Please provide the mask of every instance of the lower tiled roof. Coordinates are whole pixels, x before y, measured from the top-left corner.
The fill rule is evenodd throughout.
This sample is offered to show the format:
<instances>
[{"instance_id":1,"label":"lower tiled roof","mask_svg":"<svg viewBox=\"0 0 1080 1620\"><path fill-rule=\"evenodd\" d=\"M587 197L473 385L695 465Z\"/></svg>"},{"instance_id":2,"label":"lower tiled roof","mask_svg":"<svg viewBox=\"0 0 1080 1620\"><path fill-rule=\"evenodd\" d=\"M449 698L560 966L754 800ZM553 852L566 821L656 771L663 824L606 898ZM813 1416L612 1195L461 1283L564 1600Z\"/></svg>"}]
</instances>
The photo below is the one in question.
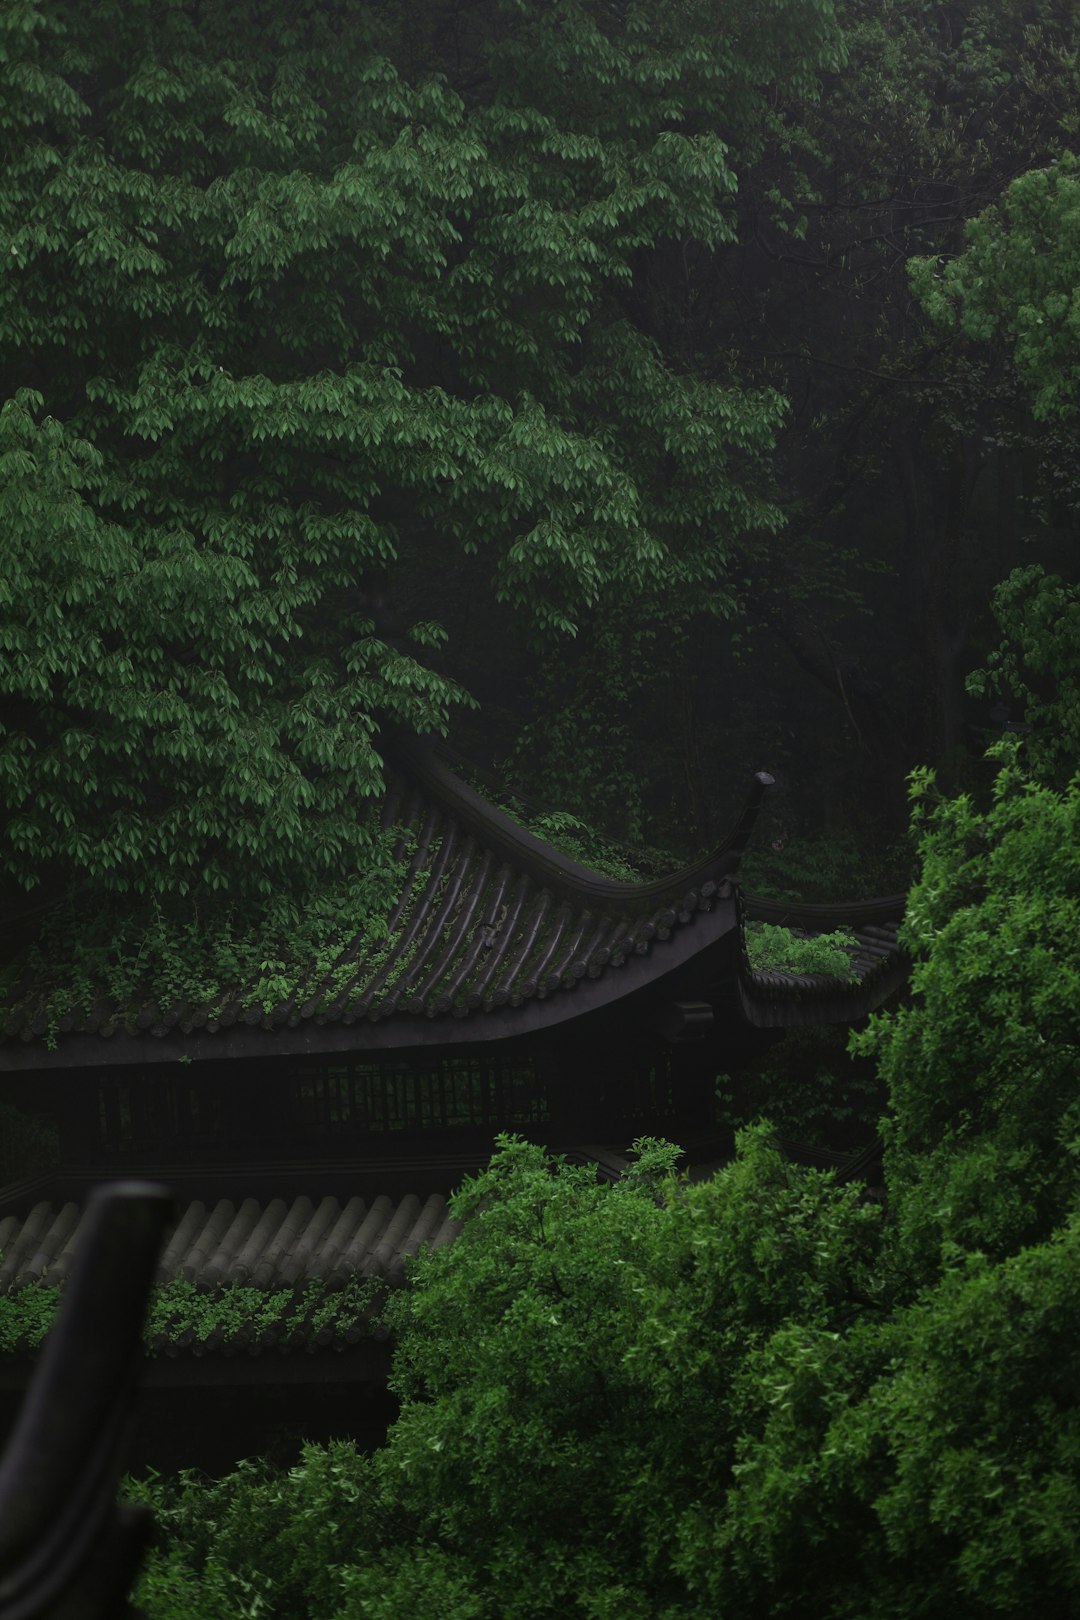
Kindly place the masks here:
<instances>
[{"instance_id":1,"label":"lower tiled roof","mask_svg":"<svg viewBox=\"0 0 1080 1620\"><path fill-rule=\"evenodd\" d=\"M184 1282L201 1294L222 1296L232 1289L228 1321L201 1333L191 1326L162 1325L150 1335L149 1348L164 1353L278 1349L315 1349L333 1343L338 1349L371 1336L372 1304L357 1292L352 1322L324 1307L356 1282L371 1280L393 1286L403 1281L405 1262L423 1247L437 1249L455 1238L461 1225L450 1216L444 1194L436 1193L422 1199L417 1196L311 1200L307 1198L187 1203L166 1235L155 1279L161 1287ZM75 1204L42 1201L25 1214L0 1218L0 1295L65 1286L81 1231L83 1211ZM267 1321L259 1300L286 1292L294 1297L298 1306Z\"/></svg>"},{"instance_id":2,"label":"lower tiled roof","mask_svg":"<svg viewBox=\"0 0 1080 1620\"><path fill-rule=\"evenodd\" d=\"M209 1205L197 1200L188 1204L166 1236L157 1272L158 1284L184 1279L203 1291L236 1283L268 1290L301 1286L317 1279L332 1290L355 1277L400 1280L405 1260L425 1245L436 1249L456 1236L460 1225L448 1213L446 1197L436 1192L423 1200L413 1194L396 1201L382 1195L369 1202L357 1197L342 1204L336 1198L257 1201L250 1197L237 1204L225 1198ZM10 1215L0 1220L0 1294L26 1286L64 1286L79 1238L82 1211L71 1201L59 1207L43 1200L24 1217Z\"/></svg>"},{"instance_id":3,"label":"lower tiled roof","mask_svg":"<svg viewBox=\"0 0 1080 1620\"><path fill-rule=\"evenodd\" d=\"M739 999L744 1016L756 1027L780 1027L854 1021L878 1008L905 981L911 964L898 939L907 897L900 895L867 901L832 904L811 904L770 900L738 892L740 954ZM801 974L753 968L748 954L745 923L758 920L787 927L798 937L813 938L847 928L856 942L849 953L855 977L847 982L826 974Z\"/></svg>"}]
</instances>

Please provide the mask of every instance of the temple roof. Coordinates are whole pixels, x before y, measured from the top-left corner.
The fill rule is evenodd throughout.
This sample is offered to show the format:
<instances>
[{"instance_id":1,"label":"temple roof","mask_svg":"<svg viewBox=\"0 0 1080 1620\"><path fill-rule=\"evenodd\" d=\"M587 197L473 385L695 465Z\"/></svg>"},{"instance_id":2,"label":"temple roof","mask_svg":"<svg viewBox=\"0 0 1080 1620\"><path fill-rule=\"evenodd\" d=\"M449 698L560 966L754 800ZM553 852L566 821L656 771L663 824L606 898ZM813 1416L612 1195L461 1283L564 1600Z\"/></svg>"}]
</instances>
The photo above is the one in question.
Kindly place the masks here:
<instances>
[{"instance_id":1,"label":"temple roof","mask_svg":"<svg viewBox=\"0 0 1080 1620\"><path fill-rule=\"evenodd\" d=\"M383 938L361 932L345 943L330 974L295 968L292 991L268 1010L250 989L212 1005L120 1005L106 994L80 1013L64 1015L47 1043L48 1020L28 985L13 993L0 1028L0 1071L299 1054L327 1054L493 1040L549 1027L652 986L758 915L782 920L793 909L765 901L736 902L735 875L771 777L760 771L750 782L742 809L726 837L702 859L650 881L623 881L589 870L524 828L466 784L432 743L412 739L388 745L383 822L398 830L396 850L407 871ZM872 1009L904 975L896 941L903 896L864 907L797 907L805 932L825 931L862 919L854 963L862 981L839 991L836 979L756 972L750 964L743 932L737 968L742 1012L751 1023L767 1025L852 1019Z\"/></svg>"},{"instance_id":2,"label":"temple roof","mask_svg":"<svg viewBox=\"0 0 1080 1620\"><path fill-rule=\"evenodd\" d=\"M293 992L268 1011L238 995L222 1006L121 1007L104 996L83 1014L61 1018L54 1050L46 1050L47 1019L26 991L14 995L0 1034L0 1069L338 1051L498 1038L555 1023L625 995L680 965L736 925L732 881L770 777L760 772L750 783L745 804L726 838L703 859L648 882L625 882L591 871L526 830L460 780L429 743L398 742L389 753L383 823L400 828L397 853L408 862L404 882L383 938L359 934L344 947L330 978L298 973Z\"/></svg>"},{"instance_id":3,"label":"temple roof","mask_svg":"<svg viewBox=\"0 0 1080 1620\"><path fill-rule=\"evenodd\" d=\"M344 1350L386 1335L378 1314L387 1289L404 1283L406 1262L423 1248L433 1252L454 1241L462 1229L443 1192L394 1196L231 1198L181 1200L163 1239L154 1279L160 1291L149 1315L145 1344L152 1353L166 1357ZM12 1188L17 1211L0 1215L0 1297L66 1286L87 1219L83 1203L52 1196L29 1203ZM880 1159L881 1143L876 1137L858 1151L834 1152L783 1140L778 1144L789 1159L834 1171L840 1180L864 1179ZM590 1166L601 1181L616 1182L634 1161L627 1146L589 1144L569 1151L570 1161ZM687 1154L691 1181L710 1175L731 1159L733 1143L728 1135L711 1143L699 1141ZM29 1314L22 1339L6 1334L5 1356L35 1351L43 1325L39 1312Z\"/></svg>"}]
</instances>

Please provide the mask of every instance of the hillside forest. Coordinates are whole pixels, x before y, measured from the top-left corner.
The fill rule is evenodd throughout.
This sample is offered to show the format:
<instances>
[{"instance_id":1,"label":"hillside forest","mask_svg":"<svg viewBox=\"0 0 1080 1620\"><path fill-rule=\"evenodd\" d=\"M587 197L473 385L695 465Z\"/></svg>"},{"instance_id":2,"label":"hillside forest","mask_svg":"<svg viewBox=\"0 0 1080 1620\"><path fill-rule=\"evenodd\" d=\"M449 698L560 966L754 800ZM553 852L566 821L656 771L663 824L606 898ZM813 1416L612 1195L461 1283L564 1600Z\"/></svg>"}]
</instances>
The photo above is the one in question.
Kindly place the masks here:
<instances>
[{"instance_id":1,"label":"hillside forest","mask_svg":"<svg viewBox=\"0 0 1080 1620\"><path fill-rule=\"evenodd\" d=\"M97 991L192 1001L243 983L256 1000L384 914L401 876L377 817L384 738L440 734L586 862L600 851L647 875L693 857L724 832L755 768L777 777L741 875L755 893L816 901L906 891L907 991L808 1067L792 1062L715 1176L690 1181L674 1144L642 1138L629 1171L611 1186L511 1135L455 1196L461 1238L418 1260L388 1307L399 1414L382 1446L365 1454L347 1439L248 1462L222 1479L130 1480L163 1527L138 1593L149 1620L621 1620L1064 1616L1080 1611L1080 776L1080 53L1073 0L9 0L0 10L0 904L6 989L33 968L46 1032ZM853 1065L873 1068L884 1196L785 1159L775 1132L813 1097L850 1112Z\"/></svg>"}]
</instances>

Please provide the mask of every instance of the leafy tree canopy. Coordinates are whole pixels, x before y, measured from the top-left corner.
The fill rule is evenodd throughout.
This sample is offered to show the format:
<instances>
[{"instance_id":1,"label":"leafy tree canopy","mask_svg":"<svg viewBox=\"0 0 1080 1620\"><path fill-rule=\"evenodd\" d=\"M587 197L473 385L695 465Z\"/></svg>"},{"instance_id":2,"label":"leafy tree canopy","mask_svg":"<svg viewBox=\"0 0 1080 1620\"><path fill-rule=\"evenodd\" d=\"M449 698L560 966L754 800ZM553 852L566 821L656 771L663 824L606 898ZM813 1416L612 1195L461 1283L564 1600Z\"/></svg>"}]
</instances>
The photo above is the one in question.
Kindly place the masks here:
<instances>
[{"instance_id":1,"label":"leafy tree canopy","mask_svg":"<svg viewBox=\"0 0 1080 1620\"><path fill-rule=\"evenodd\" d=\"M1001 1255L1050 1236L1079 1193L1076 1152L1080 1131L1075 1075L1080 1049L1080 969L1074 944L1080 932L1080 781L1061 791L1036 783L1019 767L1014 740L1000 744L991 806L981 809L969 794L948 801L936 794L931 773L916 774L916 813L923 826L921 875L909 896L902 936L915 955L911 1006L875 1016L855 1047L876 1054L893 1105L887 1140L890 1200L906 1263L917 1276L932 1274L944 1248Z\"/></svg>"},{"instance_id":2,"label":"leafy tree canopy","mask_svg":"<svg viewBox=\"0 0 1080 1620\"><path fill-rule=\"evenodd\" d=\"M897 1275L881 1257L879 1212L825 1175L786 1167L762 1129L744 1135L738 1161L709 1182L688 1187L668 1174L673 1150L648 1149L654 1175L605 1189L525 1143L508 1143L458 1203L469 1222L457 1246L419 1261L413 1289L398 1302L395 1383L404 1405L383 1449L364 1457L352 1445L309 1446L289 1472L251 1463L214 1485L197 1478L133 1487L156 1508L164 1533L138 1594L151 1620L239 1620L254 1605L282 1620L444 1620L553 1620L557 1616L763 1620L804 1614L909 1616L1026 1617L1039 1602L1067 1610L1080 1588L1076 1405L1079 1238L1075 1214L1050 1238L997 1261L974 1252L909 1304L897 1303Z\"/></svg>"},{"instance_id":3,"label":"leafy tree canopy","mask_svg":"<svg viewBox=\"0 0 1080 1620\"><path fill-rule=\"evenodd\" d=\"M380 728L440 729L461 692L436 666L439 627L426 622L387 632L378 608L388 571L418 547L439 571L486 551L500 592L545 632L572 631L577 614L606 590L716 588L751 531L779 523L757 476L783 410L779 396L681 372L634 319L634 289L641 259L664 239L713 245L731 235L739 157L759 144L778 97L810 88L839 50L828 0L772 0L764 7L486 0L463 8L199 3L75 5L71 0L16 0L0 18L0 255L3 685L0 707L0 873L37 896L75 877L117 894L271 894L330 880L371 854L373 833L362 808L380 786Z\"/></svg>"},{"instance_id":4,"label":"leafy tree canopy","mask_svg":"<svg viewBox=\"0 0 1080 1620\"><path fill-rule=\"evenodd\" d=\"M168 1540L150 1563L141 1596L153 1620L242 1615L257 1601L283 1620L406 1620L554 1620L555 1616L779 1620L806 1615L1026 1620L1035 1611L1072 1612L1080 1595L1080 1351L1080 1237L1077 1169L1078 782L1061 792L1032 781L1005 750L989 804L935 798L926 774L915 783L923 877L912 894L905 934L917 960L911 1005L876 1019L860 1043L877 1057L889 1091L886 1209L828 1175L785 1163L763 1122L741 1133L735 1162L696 1184L676 1174L676 1148L642 1141L632 1171L611 1187L523 1141L504 1138L490 1166L455 1197L465 1227L455 1245L418 1258L411 1286L392 1305L399 1417L380 1451L310 1447L289 1474L252 1464L218 1484L139 1487L155 1499Z\"/></svg>"},{"instance_id":5,"label":"leafy tree canopy","mask_svg":"<svg viewBox=\"0 0 1080 1620\"><path fill-rule=\"evenodd\" d=\"M1023 174L1008 186L1000 200L966 224L966 251L944 262L915 258L910 267L913 285L930 315L945 325L958 319L969 338L982 342L1003 338L1022 382L1031 391L1033 412L1039 420L1076 413L1075 391L1080 370L1080 164L1073 153L1065 152L1048 167Z\"/></svg>"}]
</instances>

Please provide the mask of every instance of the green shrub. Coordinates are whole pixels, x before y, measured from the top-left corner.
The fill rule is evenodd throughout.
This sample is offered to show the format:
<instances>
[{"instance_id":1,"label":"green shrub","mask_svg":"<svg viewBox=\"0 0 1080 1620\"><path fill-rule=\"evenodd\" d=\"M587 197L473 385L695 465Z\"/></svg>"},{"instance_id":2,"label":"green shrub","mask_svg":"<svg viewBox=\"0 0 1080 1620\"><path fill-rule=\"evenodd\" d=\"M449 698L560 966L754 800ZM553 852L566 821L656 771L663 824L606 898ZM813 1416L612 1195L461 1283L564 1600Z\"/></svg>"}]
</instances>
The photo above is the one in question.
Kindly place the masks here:
<instances>
[{"instance_id":1,"label":"green shrub","mask_svg":"<svg viewBox=\"0 0 1080 1620\"><path fill-rule=\"evenodd\" d=\"M853 1050L874 1058L890 1095L886 1166L893 1220L912 1274L931 1278L953 1247L1002 1257L1028 1243L1047 1241L1080 1194L1080 1105L1076 1084L1080 1045L1080 778L1062 792L1036 782L1022 769L1018 741L1007 738L990 750L999 767L988 805L965 795L944 799L928 771L913 773L914 816L921 829L922 875L910 894L901 938L914 957L909 1004L875 1015L866 1031L852 1038Z\"/></svg>"},{"instance_id":2,"label":"green shrub","mask_svg":"<svg viewBox=\"0 0 1080 1620\"><path fill-rule=\"evenodd\" d=\"M806 938L783 926L752 921L746 928L746 941L751 964L755 970L768 970L803 975L824 974L850 983L857 977L850 953L857 942L849 930L839 929L831 933Z\"/></svg>"},{"instance_id":3,"label":"green shrub","mask_svg":"<svg viewBox=\"0 0 1080 1620\"><path fill-rule=\"evenodd\" d=\"M736 1129L768 1118L781 1139L822 1147L837 1148L867 1141L876 1128L885 1105L884 1092L871 1061L848 1054L848 1025L795 1027L786 1031L752 1067L718 1078L718 1123Z\"/></svg>"}]
</instances>

